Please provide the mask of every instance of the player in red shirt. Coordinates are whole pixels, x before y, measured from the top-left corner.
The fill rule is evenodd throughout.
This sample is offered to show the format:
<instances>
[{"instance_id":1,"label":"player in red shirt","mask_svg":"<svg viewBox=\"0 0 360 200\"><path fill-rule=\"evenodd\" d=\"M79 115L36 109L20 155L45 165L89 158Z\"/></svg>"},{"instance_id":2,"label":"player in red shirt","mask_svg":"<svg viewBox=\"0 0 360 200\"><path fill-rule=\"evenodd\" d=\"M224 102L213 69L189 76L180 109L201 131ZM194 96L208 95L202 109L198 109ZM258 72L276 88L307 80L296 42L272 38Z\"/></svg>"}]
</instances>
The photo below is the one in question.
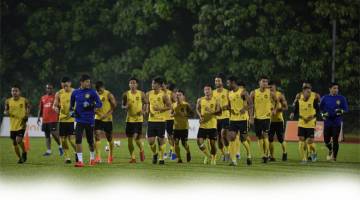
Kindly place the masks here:
<instances>
[{"instance_id":1,"label":"player in red shirt","mask_svg":"<svg viewBox=\"0 0 360 200\"><path fill-rule=\"evenodd\" d=\"M61 143L59 139L59 135L57 131L58 113L57 113L52 109L55 98L55 96L52 84L47 84L46 87L46 93L45 95L41 97L39 105L38 119L37 122L40 127L41 119L39 118L42 118L42 130L45 134L45 137L47 150L43 155L43 156L47 156L51 155L51 135L52 135L54 139L59 146L59 152L61 157L63 155L63 151Z\"/></svg>"}]
</instances>

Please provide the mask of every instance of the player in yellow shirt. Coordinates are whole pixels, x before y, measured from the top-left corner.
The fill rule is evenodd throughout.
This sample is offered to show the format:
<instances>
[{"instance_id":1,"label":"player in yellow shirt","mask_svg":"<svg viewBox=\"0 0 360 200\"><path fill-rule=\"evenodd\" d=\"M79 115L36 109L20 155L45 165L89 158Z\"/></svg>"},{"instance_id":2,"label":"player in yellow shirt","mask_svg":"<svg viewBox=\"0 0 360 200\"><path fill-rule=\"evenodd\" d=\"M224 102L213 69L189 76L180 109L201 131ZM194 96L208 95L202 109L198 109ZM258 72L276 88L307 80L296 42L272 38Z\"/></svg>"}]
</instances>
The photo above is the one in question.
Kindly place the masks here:
<instances>
[{"instance_id":1,"label":"player in yellow shirt","mask_svg":"<svg viewBox=\"0 0 360 200\"><path fill-rule=\"evenodd\" d=\"M175 160L176 158L176 154L174 151L174 146L173 129L174 119L171 115L171 110L164 112L164 114L166 122L166 130L168 138L168 142L170 146L169 156L171 160ZM168 97L170 100L171 104L175 102L176 96L175 84L168 82L166 83L164 82L162 87L164 92L168 95ZM165 152L164 158L168 157L167 156L167 153Z\"/></svg>"},{"instance_id":2,"label":"player in yellow shirt","mask_svg":"<svg viewBox=\"0 0 360 200\"><path fill-rule=\"evenodd\" d=\"M275 93L271 92L268 86L268 79L265 75L259 78L259 88L251 92L250 97L253 107L250 111L251 111L250 116L250 124L254 124L256 136L257 136L259 145L262 153L263 153L262 159L264 164L268 162L269 146L269 140L268 135L270 127L270 119L272 114L276 114L277 104L277 99ZM272 107L272 101L275 104Z\"/></svg>"},{"instance_id":3,"label":"player in yellow shirt","mask_svg":"<svg viewBox=\"0 0 360 200\"><path fill-rule=\"evenodd\" d=\"M297 94L292 104L292 106L294 109L296 101L300 100L298 99L303 99L304 88L310 88L311 93L310 96L312 98L318 99L317 100L319 103L320 101L320 95L317 93L313 91L312 92L312 87L310 82L308 81L304 81L302 85L302 91L298 93ZM305 143L306 149L306 153L309 161L313 160L311 159L310 150L310 146L307 146ZM292 111L289 118L292 119L294 118L294 114L293 110Z\"/></svg>"},{"instance_id":4,"label":"player in yellow shirt","mask_svg":"<svg viewBox=\"0 0 360 200\"><path fill-rule=\"evenodd\" d=\"M178 90L176 93L176 102L172 104L172 106L171 113L174 118L174 132L173 137L174 135L175 151L178 159L178 163L182 163L182 159L181 158L179 142L181 141L183 147L185 148L186 152L186 158L187 162L191 162L191 155L189 146L187 142L188 138L188 131L189 127L188 118L192 116L193 112L190 106L185 100L184 92L182 90Z\"/></svg>"},{"instance_id":5,"label":"player in yellow shirt","mask_svg":"<svg viewBox=\"0 0 360 200\"><path fill-rule=\"evenodd\" d=\"M316 118L319 111L319 104L318 99L311 95L311 88L306 85L303 89L303 98L301 98L295 102L294 114L298 117L298 126L299 146L299 150L302 161L302 163L306 163L308 159L306 153L307 147L308 145L311 153L311 159L314 163L317 159L317 155L315 146L314 141L314 133L316 125Z\"/></svg>"},{"instance_id":6,"label":"player in yellow shirt","mask_svg":"<svg viewBox=\"0 0 360 200\"><path fill-rule=\"evenodd\" d=\"M221 110L221 114L216 117L217 119L218 142L218 148L219 148L221 152L223 157L223 161L228 161L229 159L229 153L228 146L229 148L229 143L227 139L227 135L229 128L229 119L230 115L229 110L229 96L228 98L229 91L226 89L224 87L223 81L225 81L224 75L222 73L215 75L215 85L216 89L213 90L213 96L220 102Z\"/></svg>"},{"instance_id":7,"label":"player in yellow shirt","mask_svg":"<svg viewBox=\"0 0 360 200\"><path fill-rule=\"evenodd\" d=\"M272 114L271 117L271 121L269 135L269 139L270 161L275 161L274 154L274 136L276 135L278 141L281 145L283 153L282 156L282 160L285 161L287 160L286 142L284 140L284 125L285 127L284 121L283 112L287 110L288 110L288 105L285 97L284 94L277 90L277 86L276 86L275 82L270 82L269 84L271 92L275 93L278 100L278 105L276 110L276 114Z\"/></svg>"},{"instance_id":8,"label":"player in yellow shirt","mask_svg":"<svg viewBox=\"0 0 360 200\"><path fill-rule=\"evenodd\" d=\"M138 89L138 80L134 77L129 78L129 90L125 92L122 97L122 108L127 111L126 122L126 135L128 139L128 148L130 155L131 159L130 159L129 163L136 163L136 159L134 151L134 140L139 149L140 155L140 160L142 163L145 159L144 149L144 145L142 139L143 138L142 127L144 120L143 116L145 112L145 96L144 92Z\"/></svg>"},{"instance_id":9,"label":"player in yellow shirt","mask_svg":"<svg viewBox=\"0 0 360 200\"><path fill-rule=\"evenodd\" d=\"M95 124L94 128L95 132L95 151L96 155L95 162L97 163L101 163L101 134L104 133L108 142L109 148L109 152L107 161L110 165L113 160L113 149L114 145L113 138L113 118L112 114L115 109L117 105L116 100L114 96L110 91L106 90L102 81L97 81L95 85L96 90L99 96L102 103L102 107L95 110Z\"/></svg>"},{"instance_id":10,"label":"player in yellow shirt","mask_svg":"<svg viewBox=\"0 0 360 200\"><path fill-rule=\"evenodd\" d=\"M164 139L165 135L166 122L164 113L171 109L171 104L170 100L168 96L162 89L163 79L159 77L155 77L152 81L152 90L146 93L146 111L149 115L148 120L148 124L147 135L149 144L153 153L153 158L152 163L156 165L159 157L159 164L161 165L165 164L164 157L164 153L166 144ZM157 151L156 144L156 138L158 142L158 149Z\"/></svg>"},{"instance_id":11,"label":"player in yellow shirt","mask_svg":"<svg viewBox=\"0 0 360 200\"><path fill-rule=\"evenodd\" d=\"M76 153L74 126L75 119L70 115L70 101L71 95L74 89L71 86L71 80L67 77L63 77L61 81L61 85L62 89L58 91L55 95L55 99L54 101L53 108L59 115L59 133L62 145L64 152L65 164L71 164L69 145L73 148L75 156L75 160L77 163L78 159Z\"/></svg>"},{"instance_id":12,"label":"player in yellow shirt","mask_svg":"<svg viewBox=\"0 0 360 200\"><path fill-rule=\"evenodd\" d=\"M231 161L230 164L232 166L236 166L237 164L236 154L239 148L234 141L240 139L244 146L247 153L247 165L252 165L250 144L247 140L248 134L247 136L249 123L248 121L249 119L249 109L252 109L250 98L248 92L243 87L239 87L237 78L234 76L230 76L227 82L228 86L231 91L229 92L230 114L230 126L228 135L227 135L229 143L229 148ZM240 134L239 138L235 137Z\"/></svg>"},{"instance_id":13,"label":"player in yellow shirt","mask_svg":"<svg viewBox=\"0 0 360 200\"><path fill-rule=\"evenodd\" d=\"M208 164L209 159L211 159L211 164L216 166L216 143L218 135L217 132L217 121L216 116L221 114L221 109L220 102L212 94L212 88L210 84L206 84L204 87L204 96L197 100L196 109L197 114L199 117L200 126L198 131L197 140L198 145L200 149L204 154L205 156L204 160L204 164ZM205 143L206 139L210 139L210 155Z\"/></svg>"},{"instance_id":14,"label":"player in yellow shirt","mask_svg":"<svg viewBox=\"0 0 360 200\"><path fill-rule=\"evenodd\" d=\"M29 101L25 98L21 96L21 88L17 85L13 85L11 88L11 98L8 98L5 102L5 106L4 115L10 117L10 137L13 143L13 147L16 154L19 160L18 161L19 165L27 161L27 154L23 140L26 128L26 125L30 111L30 106ZM19 145L20 147L23 153L20 153Z\"/></svg>"}]
</instances>

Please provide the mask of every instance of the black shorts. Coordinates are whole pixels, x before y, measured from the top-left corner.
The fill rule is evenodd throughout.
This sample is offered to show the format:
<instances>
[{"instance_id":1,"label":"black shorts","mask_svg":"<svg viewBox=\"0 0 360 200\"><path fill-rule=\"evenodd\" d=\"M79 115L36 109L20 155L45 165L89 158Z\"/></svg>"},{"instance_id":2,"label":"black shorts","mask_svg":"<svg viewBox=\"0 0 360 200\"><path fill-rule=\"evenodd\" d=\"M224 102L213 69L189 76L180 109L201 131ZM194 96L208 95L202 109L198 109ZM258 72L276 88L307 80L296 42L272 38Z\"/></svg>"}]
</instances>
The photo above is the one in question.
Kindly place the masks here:
<instances>
[{"instance_id":1,"label":"black shorts","mask_svg":"<svg viewBox=\"0 0 360 200\"><path fill-rule=\"evenodd\" d=\"M248 132L248 122L247 120L243 120L241 121L230 121L230 124L229 131L232 131L236 133L240 132L238 133L242 134L247 134Z\"/></svg>"},{"instance_id":2,"label":"black shorts","mask_svg":"<svg viewBox=\"0 0 360 200\"><path fill-rule=\"evenodd\" d=\"M52 132L57 130L57 124L59 123L55 122L50 122L52 123L44 123L42 124L42 128L41 130L46 133Z\"/></svg>"},{"instance_id":3,"label":"black shorts","mask_svg":"<svg viewBox=\"0 0 360 200\"><path fill-rule=\"evenodd\" d=\"M147 137L155 137L164 138L165 136L165 134L166 122L148 122L147 135Z\"/></svg>"},{"instance_id":4,"label":"black shorts","mask_svg":"<svg viewBox=\"0 0 360 200\"><path fill-rule=\"evenodd\" d=\"M220 133L222 129L229 129L229 123L230 125L229 118L224 118L226 119L218 119L217 122L217 131Z\"/></svg>"},{"instance_id":5,"label":"black shorts","mask_svg":"<svg viewBox=\"0 0 360 200\"><path fill-rule=\"evenodd\" d=\"M178 139L183 141L187 141L188 139L188 129L184 129L178 130L175 129L173 132L173 135L174 139Z\"/></svg>"},{"instance_id":6,"label":"black shorts","mask_svg":"<svg viewBox=\"0 0 360 200\"><path fill-rule=\"evenodd\" d=\"M270 126L269 135L269 141L272 142L274 141L274 136L276 135L278 141L281 143L284 141L284 122L271 122Z\"/></svg>"},{"instance_id":7,"label":"black shorts","mask_svg":"<svg viewBox=\"0 0 360 200\"><path fill-rule=\"evenodd\" d=\"M173 130L174 120L167 120L166 123L166 131L168 135L168 136L172 136L173 134Z\"/></svg>"},{"instance_id":8,"label":"black shorts","mask_svg":"<svg viewBox=\"0 0 360 200\"><path fill-rule=\"evenodd\" d=\"M298 127L298 136L300 137L304 137L305 139L310 138L314 139L312 138L314 138L314 134L315 130L314 128L308 128Z\"/></svg>"},{"instance_id":9,"label":"black shorts","mask_svg":"<svg viewBox=\"0 0 360 200\"><path fill-rule=\"evenodd\" d=\"M126 136L129 137L133 137L134 135L135 134L142 135L142 122L126 122Z\"/></svg>"},{"instance_id":10,"label":"black shorts","mask_svg":"<svg viewBox=\"0 0 360 200\"><path fill-rule=\"evenodd\" d=\"M254 119L254 125L256 136L259 137L263 136L263 133L268 133L270 128L270 119Z\"/></svg>"},{"instance_id":11,"label":"black shorts","mask_svg":"<svg viewBox=\"0 0 360 200\"><path fill-rule=\"evenodd\" d=\"M341 128L341 126L324 126L324 138L329 137L329 138L334 137L338 138L340 134Z\"/></svg>"},{"instance_id":12,"label":"black shorts","mask_svg":"<svg viewBox=\"0 0 360 200\"><path fill-rule=\"evenodd\" d=\"M59 134L60 136L64 136L75 135L74 130L74 122L60 122L59 125Z\"/></svg>"},{"instance_id":13,"label":"black shorts","mask_svg":"<svg viewBox=\"0 0 360 200\"><path fill-rule=\"evenodd\" d=\"M209 129L199 128L197 138L200 138L207 139L207 138L211 140L217 140L217 129L213 128L215 129Z\"/></svg>"},{"instance_id":14,"label":"black shorts","mask_svg":"<svg viewBox=\"0 0 360 200\"><path fill-rule=\"evenodd\" d=\"M111 134L113 129L113 125L111 121L104 122L104 121L99 120L95 120L95 131L97 130L104 131L106 133Z\"/></svg>"},{"instance_id":15,"label":"black shorts","mask_svg":"<svg viewBox=\"0 0 360 200\"><path fill-rule=\"evenodd\" d=\"M25 129L21 129L23 130L14 131L10 131L10 137L14 142L16 139L16 137L20 137L23 138L25 133Z\"/></svg>"}]
</instances>

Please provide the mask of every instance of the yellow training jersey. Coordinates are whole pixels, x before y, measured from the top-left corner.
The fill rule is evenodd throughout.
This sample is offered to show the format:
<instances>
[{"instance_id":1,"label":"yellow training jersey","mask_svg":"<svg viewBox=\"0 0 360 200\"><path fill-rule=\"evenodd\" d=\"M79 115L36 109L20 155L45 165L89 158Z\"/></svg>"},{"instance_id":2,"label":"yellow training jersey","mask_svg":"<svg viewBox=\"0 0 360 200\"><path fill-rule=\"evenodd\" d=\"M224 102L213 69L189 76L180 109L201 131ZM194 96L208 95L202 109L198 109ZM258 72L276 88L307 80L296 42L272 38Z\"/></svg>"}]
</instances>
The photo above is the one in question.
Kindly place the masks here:
<instances>
[{"instance_id":1,"label":"yellow training jersey","mask_svg":"<svg viewBox=\"0 0 360 200\"><path fill-rule=\"evenodd\" d=\"M274 115L271 115L271 122L283 122L284 120L283 116L283 112L278 112ZM278 101L277 108L282 108L281 102L279 101L282 95L282 93L278 91L276 91L276 96ZM274 101L272 104L272 107L274 107Z\"/></svg>"},{"instance_id":2,"label":"yellow training jersey","mask_svg":"<svg viewBox=\"0 0 360 200\"><path fill-rule=\"evenodd\" d=\"M6 102L9 107L10 125L10 131L15 131L22 130L26 129L26 124L24 120L24 119L26 115L26 98L22 97L18 97L20 98L16 100L12 97L6 100L8 101Z\"/></svg>"},{"instance_id":3,"label":"yellow training jersey","mask_svg":"<svg viewBox=\"0 0 360 200\"><path fill-rule=\"evenodd\" d=\"M309 99L311 100L316 98L316 93L315 92L311 92ZM302 91L300 94L300 98L298 99L303 99L304 97Z\"/></svg>"},{"instance_id":4,"label":"yellow training jersey","mask_svg":"<svg viewBox=\"0 0 360 200\"><path fill-rule=\"evenodd\" d=\"M174 124L173 126L174 130L182 130L187 129L189 128L188 117L189 113L188 112L187 113L189 104L187 102L183 102L180 104L179 104L176 102L172 104L172 108L174 111Z\"/></svg>"},{"instance_id":5,"label":"yellow training jersey","mask_svg":"<svg viewBox=\"0 0 360 200\"><path fill-rule=\"evenodd\" d=\"M249 119L249 115L247 110L246 109L245 113L241 114L240 111L241 110L246 106L246 102L243 99L241 95L244 90L243 88L240 88L236 91L230 91L229 94L229 98L231 107L230 118L231 121L240 121L247 120Z\"/></svg>"},{"instance_id":6,"label":"yellow training jersey","mask_svg":"<svg viewBox=\"0 0 360 200\"><path fill-rule=\"evenodd\" d=\"M154 109L155 105L156 106L159 108L165 108L165 104L163 99L166 94L165 92L161 90L156 94L154 90L150 90L148 94L149 98L150 110L148 122L165 122L165 117L164 112L156 111Z\"/></svg>"},{"instance_id":7,"label":"yellow training jersey","mask_svg":"<svg viewBox=\"0 0 360 200\"><path fill-rule=\"evenodd\" d=\"M266 88L262 93L260 90L261 89L256 89L255 92L254 102L255 116L253 116L257 119L270 119L271 115L271 111L272 105L270 89Z\"/></svg>"},{"instance_id":8,"label":"yellow training jersey","mask_svg":"<svg viewBox=\"0 0 360 200\"><path fill-rule=\"evenodd\" d=\"M229 101L228 97L229 91L226 89L224 87L220 93L216 88L212 93L213 95L219 102L221 107L227 106L229 105ZM215 117L218 119L225 119L230 117L230 113L229 110L226 110L222 111L221 115Z\"/></svg>"},{"instance_id":9,"label":"yellow training jersey","mask_svg":"<svg viewBox=\"0 0 360 200\"><path fill-rule=\"evenodd\" d=\"M96 110L95 119L99 120L100 118L111 110L111 106L109 98L110 92L108 90L104 90L101 94L98 93L100 99L102 103L102 107ZM104 119L100 120L106 122L111 122L112 120L112 114L110 115Z\"/></svg>"},{"instance_id":10,"label":"yellow training jersey","mask_svg":"<svg viewBox=\"0 0 360 200\"><path fill-rule=\"evenodd\" d=\"M61 122L74 122L74 118L73 118L69 116L70 108L70 103L71 95L73 91L72 87L71 90L68 92L63 89L60 90L58 94L59 94L60 103L60 107L59 120Z\"/></svg>"},{"instance_id":11,"label":"yellow training jersey","mask_svg":"<svg viewBox=\"0 0 360 200\"><path fill-rule=\"evenodd\" d=\"M167 110L169 111L165 111L164 114L163 112L165 120L174 120L174 119L171 115L171 110ZM173 92L170 90L167 89L165 90L164 91L168 97L171 103L172 99Z\"/></svg>"},{"instance_id":12,"label":"yellow training jersey","mask_svg":"<svg viewBox=\"0 0 360 200\"><path fill-rule=\"evenodd\" d=\"M307 128L315 128L316 124L316 118L313 119L307 122L304 121L304 118L306 118L310 116L314 116L316 114L316 110L314 107L314 98L310 98L306 101L302 98L298 101L299 103L299 116L298 127Z\"/></svg>"},{"instance_id":13,"label":"yellow training jersey","mask_svg":"<svg viewBox=\"0 0 360 200\"><path fill-rule=\"evenodd\" d=\"M144 119L143 118L142 110L143 106L142 95L142 91L138 90L135 91L135 93L132 93L130 89L126 94L127 97L128 109L126 120L126 122L143 122Z\"/></svg>"},{"instance_id":14,"label":"yellow training jersey","mask_svg":"<svg viewBox=\"0 0 360 200\"><path fill-rule=\"evenodd\" d=\"M216 115L214 114L210 114L208 113L213 113L216 111L216 107L217 99L213 96L212 95L211 99L206 99L206 97L201 97L200 101L201 111L201 115L202 115L204 119L201 123L200 121L200 128L207 129L212 129L217 128L217 122Z\"/></svg>"}]
</instances>

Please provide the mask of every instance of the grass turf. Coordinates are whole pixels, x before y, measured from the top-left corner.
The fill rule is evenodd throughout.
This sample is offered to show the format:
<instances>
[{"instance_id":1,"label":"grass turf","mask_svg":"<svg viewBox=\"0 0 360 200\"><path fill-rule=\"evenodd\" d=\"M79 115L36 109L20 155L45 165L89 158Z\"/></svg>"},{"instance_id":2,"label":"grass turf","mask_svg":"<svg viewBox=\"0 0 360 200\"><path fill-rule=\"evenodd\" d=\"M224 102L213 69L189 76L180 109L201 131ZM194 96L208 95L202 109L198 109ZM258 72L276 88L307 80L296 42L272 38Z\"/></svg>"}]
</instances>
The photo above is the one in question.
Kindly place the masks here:
<instances>
[{"instance_id":1,"label":"grass turf","mask_svg":"<svg viewBox=\"0 0 360 200\"><path fill-rule=\"evenodd\" d=\"M63 158L58 155L58 151L54 141L52 141L53 154L48 157L41 156L45 150L45 142L43 138L31 138L30 142L31 148L28 154L28 160L24 165L17 164L17 159L14 152L9 138L0 138L0 175L3 180L13 181L22 180L26 178L33 180L40 180L44 178L57 177L73 181L87 181L96 182L110 179L152 181L174 180L193 181L210 180L214 181L221 180L260 180L265 177L268 180L283 180L296 178L299 179L317 176L347 176L359 180L360 176L360 146L357 144L341 144L337 162L330 162L325 160L327 150L322 143L317 143L318 161L314 163L300 164L297 148L298 148L298 143L288 143L288 162L281 161L281 151L279 143L275 143L275 148L277 161L266 164L261 163L261 158L258 145L253 141L251 145L253 153L253 166L247 166L244 157L245 153L243 147L241 146L242 159L238 162L238 166L232 167L218 159L216 166L206 165L203 164L203 156L196 144L196 140L190 140L189 142L192 153L192 161L188 163L177 164L176 161L166 160L165 166L155 165L151 164L151 152L147 143L145 142L146 161L142 163L138 160L137 164L128 164L129 156L127 148L127 140L122 138L120 147L115 148L113 165L109 165L105 162L93 167L76 168L71 164L64 164ZM83 144L84 154L84 161L88 163L89 153L86 142ZM103 161L106 161L106 152L103 150L106 143L104 139L102 142L102 155ZM185 159L185 153L182 148L182 155L184 161ZM138 158L138 150L136 149L137 160Z\"/></svg>"}]
</instances>

